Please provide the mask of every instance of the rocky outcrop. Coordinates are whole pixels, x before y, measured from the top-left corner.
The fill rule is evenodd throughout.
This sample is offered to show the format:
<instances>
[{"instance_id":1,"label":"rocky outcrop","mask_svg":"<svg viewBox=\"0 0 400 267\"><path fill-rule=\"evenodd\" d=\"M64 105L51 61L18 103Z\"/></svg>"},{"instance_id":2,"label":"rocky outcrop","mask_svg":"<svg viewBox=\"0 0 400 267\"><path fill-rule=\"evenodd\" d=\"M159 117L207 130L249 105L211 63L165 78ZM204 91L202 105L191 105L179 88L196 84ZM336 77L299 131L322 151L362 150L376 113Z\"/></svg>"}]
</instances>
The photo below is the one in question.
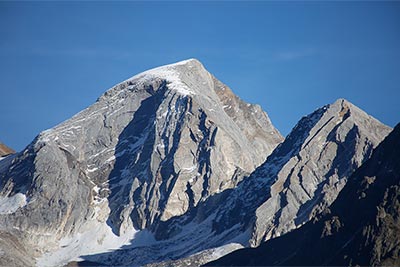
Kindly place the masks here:
<instances>
[{"instance_id":1,"label":"rocky outcrop","mask_svg":"<svg viewBox=\"0 0 400 267\"><path fill-rule=\"evenodd\" d=\"M374 152L371 158L362 165L350 178L346 185L330 208L325 210L324 214L300 228L281 237L269 241L257 248L240 250L209 264L209 266L336 266L398 266L400 262L400 206L399 202L400 196L400 126L399 124Z\"/></svg>"},{"instance_id":2,"label":"rocky outcrop","mask_svg":"<svg viewBox=\"0 0 400 267\"><path fill-rule=\"evenodd\" d=\"M93 253L92 250L76 252L68 240L80 241L82 236L91 236L93 229L99 229L92 241L96 246L95 252L109 249L106 240L114 240L113 246L119 246L129 241L138 230L154 229L162 222L185 213L214 195L234 187L246 176L262 163L283 138L271 123L267 115L259 106L246 103L233 94L230 89L205 70L201 63L196 60L188 60L141 73L111 88L94 104L65 122L40 134L26 149L17 154L0 161L0 196L7 207L0 216L0 229L16 237L24 245L35 248L34 256L39 256L45 251L52 251L60 246L71 250L71 255L58 256L57 263L47 259L38 262L43 265L59 264L78 253Z\"/></svg>"}]
</instances>

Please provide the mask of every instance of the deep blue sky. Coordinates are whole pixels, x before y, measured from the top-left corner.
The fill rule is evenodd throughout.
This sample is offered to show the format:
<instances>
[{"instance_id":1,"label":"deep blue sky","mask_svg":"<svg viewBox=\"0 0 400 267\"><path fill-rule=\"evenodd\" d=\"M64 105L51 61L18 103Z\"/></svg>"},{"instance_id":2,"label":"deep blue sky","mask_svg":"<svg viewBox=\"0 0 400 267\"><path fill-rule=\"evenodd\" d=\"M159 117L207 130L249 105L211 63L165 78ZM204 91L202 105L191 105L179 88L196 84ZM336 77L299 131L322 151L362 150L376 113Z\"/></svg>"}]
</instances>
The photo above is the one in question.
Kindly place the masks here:
<instances>
[{"instance_id":1,"label":"deep blue sky","mask_svg":"<svg viewBox=\"0 0 400 267\"><path fill-rule=\"evenodd\" d=\"M21 150L41 131L54 126L91 104L107 89L130 76L150 68L193 57L198 59L218 78L231 87L233 91L246 101L260 104L267 112L276 126L285 136L301 117L311 112L318 107L344 97L388 125L394 126L400 119L400 2L342 2L322 2L318 1L296 2L221 2L13 2L0 2L0 140L17 150Z\"/></svg>"}]
</instances>

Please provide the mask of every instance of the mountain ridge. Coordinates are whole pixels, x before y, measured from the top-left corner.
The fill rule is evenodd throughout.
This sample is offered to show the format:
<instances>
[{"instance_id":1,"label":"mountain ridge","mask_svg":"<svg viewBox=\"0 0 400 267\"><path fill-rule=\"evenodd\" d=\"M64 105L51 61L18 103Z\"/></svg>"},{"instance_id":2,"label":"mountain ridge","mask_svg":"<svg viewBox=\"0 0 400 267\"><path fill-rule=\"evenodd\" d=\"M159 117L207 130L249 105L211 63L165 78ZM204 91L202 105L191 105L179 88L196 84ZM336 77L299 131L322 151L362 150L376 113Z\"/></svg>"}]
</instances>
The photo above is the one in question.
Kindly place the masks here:
<instances>
[{"instance_id":1,"label":"mountain ridge","mask_svg":"<svg viewBox=\"0 0 400 267\"><path fill-rule=\"evenodd\" d=\"M400 124L398 124L385 140L374 150L372 157L353 173L351 178L333 204L314 220L288 234L273 240L268 241L257 248L239 250L216 261L208 264L207 266L264 266L268 265L281 266L306 265L312 266L331 265L339 266L346 265L394 266L399 264L400 255L399 251L400 247L399 238L400 233L398 212L399 214L400 164Z\"/></svg>"},{"instance_id":2,"label":"mountain ridge","mask_svg":"<svg viewBox=\"0 0 400 267\"><path fill-rule=\"evenodd\" d=\"M45 265L59 264L89 251L78 252L72 248L71 242L80 236L91 237L93 227L99 229L94 251L102 252L101 238L120 247L134 237L138 232L169 218L180 215L215 193L234 187L246 174L253 171L282 139L280 133L274 128L267 115L259 106L248 104L233 95L229 88L218 81L197 60L189 60L147 71L118 84L106 92L92 105L66 121L39 134L29 146L9 160L3 160L0 165L0 194L9 204L15 195L19 202L13 206L13 213L0 215L1 229L18 236L22 243L35 248L34 256L57 250L60 244L74 254L54 257L61 263L52 263L50 258L40 259L39 263ZM47 233L54 233L50 238Z\"/></svg>"},{"instance_id":3,"label":"mountain ridge","mask_svg":"<svg viewBox=\"0 0 400 267\"><path fill-rule=\"evenodd\" d=\"M82 259L87 262L112 265L127 265L169 266L172 260L174 266L199 265L217 258L242 247L257 246L262 242L277 237L303 225L317 216L334 201L352 172L370 157L372 151L391 130L346 100L340 99L303 117L284 140L260 106L244 102L225 85L208 72L199 61L192 59L145 71L128 79L106 91L95 103L63 123L40 133L25 150L0 160L0 245L15 239L19 251L25 251L24 262L35 262L39 266L55 266ZM6 257L15 258L12 251L6 250Z\"/></svg>"},{"instance_id":4,"label":"mountain ridge","mask_svg":"<svg viewBox=\"0 0 400 267\"><path fill-rule=\"evenodd\" d=\"M129 248L111 253L84 257L90 261L104 262L110 264L122 264L127 263L150 266L197 266L212 260L241 247L256 246L263 241L266 233L276 231L274 235L265 238L270 239L296 228L295 224L288 224L294 219L306 221L313 218L323 207L327 207L334 199L345 183L348 175L370 156L372 150L386 135L391 129L371 117L354 106L349 107L350 111L348 116L344 116L343 105L350 106L348 102L339 100L331 105L325 106L302 118L292 132L292 138L288 137L271 153L266 162L256 169L251 175L240 182L238 186L215 195L183 216L178 216L160 224L153 230L158 243L144 248ZM269 216L261 213L265 210L276 213L276 217L282 214L281 210L288 209L270 196L270 189L277 183L276 175L289 181L281 184L288 188L292 179L297 177L296 172L292 172L295 164L300 163L298 170L310 163L319 164L320 153L324 156L321 165L315 165L317 170L321 169L319 173L304 173L305 178L319 177L316 186L331 178L335 179L323 187L327 196L311 204L307 203L308 207L317 211L303 218L296 218L297 212L306 203L306 199L295 207L295 211L284 217L269 229L267 224L259 224L268 222ZM148 255L150 250L154 255L164 255L154 259L137 259L144 254ZM303 164L300 158L306 159L304 153L317 157L313 161L311 157ZM356 126L360 123L360 119L368 121L368 127ZM367 127L374 128L378 135L375 139ZM163 257L172 260L162 261ZM280 190L278 195L287 191ZM293 205L296 201L289 201ZM314 189L315 194L320 194ZM262 238L256 239L257 235ZM300 222L299 227L304 223ZM362 118L357 117L361 114Z\"/></svg>"}]
</instances>

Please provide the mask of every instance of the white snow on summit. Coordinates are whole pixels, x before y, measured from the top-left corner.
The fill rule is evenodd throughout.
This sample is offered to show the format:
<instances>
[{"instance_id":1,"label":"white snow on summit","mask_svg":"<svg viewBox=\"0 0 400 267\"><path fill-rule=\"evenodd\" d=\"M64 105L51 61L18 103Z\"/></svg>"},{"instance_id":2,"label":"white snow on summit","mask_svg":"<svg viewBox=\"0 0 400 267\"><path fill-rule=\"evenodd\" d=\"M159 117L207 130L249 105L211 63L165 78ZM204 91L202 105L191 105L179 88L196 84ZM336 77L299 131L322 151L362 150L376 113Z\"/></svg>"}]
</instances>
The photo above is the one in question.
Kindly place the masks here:
<instances>
[{"instance_id":1,"label":"white snow on summit","mask_svg":"<svg viewBox=\"0 0 400 267\"><path fill-rule=\"evenodd\" d=\"M180 77L179 72L175 67L185 65L196 59L189 59L183 61L151 69L134 76L126 81L139 80L148 81L146 80L151 80L155 78L159 78L164 79L168 82L168 87L171 89L176 91L185 96L188 95L194 95L195 93L182 81Z\"/></svg>"}]
</instances>

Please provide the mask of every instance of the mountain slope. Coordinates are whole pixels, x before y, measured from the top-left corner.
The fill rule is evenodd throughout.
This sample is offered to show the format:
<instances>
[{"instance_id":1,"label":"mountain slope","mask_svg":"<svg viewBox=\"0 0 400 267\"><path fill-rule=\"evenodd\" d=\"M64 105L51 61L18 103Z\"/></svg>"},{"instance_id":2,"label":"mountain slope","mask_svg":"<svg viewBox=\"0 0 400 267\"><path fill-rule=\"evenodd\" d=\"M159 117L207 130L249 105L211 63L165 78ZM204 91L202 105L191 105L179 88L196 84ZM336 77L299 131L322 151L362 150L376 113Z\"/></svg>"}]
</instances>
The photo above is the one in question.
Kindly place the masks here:
<instances>
[{"instance_id":1,"label":"mountain slope","mask_svg":"<svg viewBox=\"0 0 400 267\"><path fill-rule=\"evenodd\" d=\"M48 251L38 262L42 265L60 265L83 254L90 254L118 248L134 239L144 229L151 229L174 216L181 216L213 195L233 187L265 160L267 156L283 139L259 106L245 103L233 94L231 90L214 77L196 60L188 60L147 71L118 84L99 98L97 102L72 118L49 130L42 132L24 151L0 161L0 194L5 208L0 215L0 229L17 238L22 245L35 248L33 256L37 257ZM84 245L88 241L92 242L92 248Z\"/></svg>"},{"instance_id":2,"label":"mountain slope","mask_svg":"<svg viewBox=\"0 0 400 267\"><path fill-rule=\"evenodd\" d=\"M209 266L266 266L279 265L283 266L326 265L342 266L346 265L375 266L399 266L400 260L400 128L398 124L393 131L374 152L371 158L358 169L349 179L347 184L331 207L325 211L324 215L298 229L279 238L269 241L257 248L240 250L209 264Z\"/></svg>"},{"instance_id":3,"label":"mountain slope","mask_svg":"<svg viewBox=\"0 0 400 267\"><path fill-rule=\"evenodd\" d=\"M160 223L153 230L157 243L141 247L126 247L125 250L84 258L90 261L96 261L109 264L140 264L153 263L148 266L182 266L203 264L244 246L256 246L264 240L281 235L302 225L332 203L346 182L349 175L366 160L370 157L373 150L381 141L392 130L347 101L340 99L334 103L321 108L301 119L283 143L279 145L263 164L253 173L234 188L212 196L185 214Z\"/></svg>"},{"instance_id":4,"label":"mountain slope","mask_svg":"<svg viewBox=\"0 0 400 267\"><path fill-rule=\"evenodd\" d=\"M279 149L277 149L266 164L258 169L256 173L257 177L267 178L270 189L270 198L256 210L256 219L253 230L252 242L256 245L261 242L285 233L302 225L332 203L345 184L349 175L370 157L373 149L387 136L391 129L370 116L360 109L344 99L339 99L333 104L316 111L310 116L303 118ZM286 153L286 148L291 148L290 152Z\"/></svg>"}]
</instances>

